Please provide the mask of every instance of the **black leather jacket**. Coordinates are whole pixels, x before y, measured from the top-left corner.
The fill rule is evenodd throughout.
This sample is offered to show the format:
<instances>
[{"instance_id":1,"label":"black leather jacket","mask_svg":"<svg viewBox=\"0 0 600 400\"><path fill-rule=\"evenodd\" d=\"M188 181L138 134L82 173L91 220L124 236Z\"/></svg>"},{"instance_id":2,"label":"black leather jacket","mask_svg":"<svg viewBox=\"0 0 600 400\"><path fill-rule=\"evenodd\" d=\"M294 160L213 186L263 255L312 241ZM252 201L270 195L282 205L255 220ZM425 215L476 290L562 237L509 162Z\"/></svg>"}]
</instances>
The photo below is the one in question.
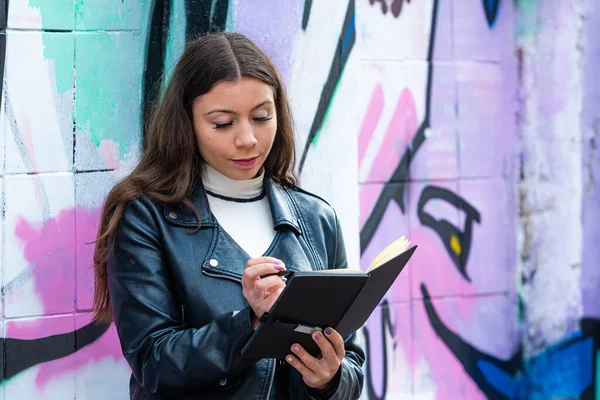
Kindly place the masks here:
<instances>
[{"instance_id":1,"label":"black leather jacket","mask_svg":"<svg viewBox=\"0 0 600 400\"><path fill-rule=\"evenodd\" d=\"M198 222L195 213L184 205L165 205L146 197L134 201L126 209L117 229L114 252L108 263L108 284L117 329L123 353L133 372L130 383L130 399L204 399L208 398L247 399L311 399L300 374L294 369L274 359L263 359L255 364L245 365L239 362L239 352L253 333L250 320L251 310L242 294L241 280L248 256L217 223L210 212L204 189L199 184L190 198L201 216L201 228L195 232ZM266 254L283 260L288 270L347 268L346 253L337 217L333 209L322 199L300 189L286 189L265 177L265 186L277 234ZM347 400L359 398L363 383L364 352L354 334L345 339L346 356L342 363L338 388L331 398ZM273 382L277 365L279 379L286 382Z\"/></svg>"}]
</instances>

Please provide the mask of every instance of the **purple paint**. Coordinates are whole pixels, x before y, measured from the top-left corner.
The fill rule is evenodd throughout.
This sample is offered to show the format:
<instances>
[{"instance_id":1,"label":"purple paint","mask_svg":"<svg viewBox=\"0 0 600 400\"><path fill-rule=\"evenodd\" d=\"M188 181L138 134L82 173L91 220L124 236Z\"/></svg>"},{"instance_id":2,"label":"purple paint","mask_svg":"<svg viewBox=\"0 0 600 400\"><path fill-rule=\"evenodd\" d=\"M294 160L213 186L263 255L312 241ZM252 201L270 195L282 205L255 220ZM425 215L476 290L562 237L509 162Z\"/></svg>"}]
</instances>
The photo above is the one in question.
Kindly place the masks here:
<instances>
[{"instance_id":1,"label":"purple paint","mask_svg":"<svg viewBox=\"0 0 600 400\"><path fill-rule=\"evenodd\" d=\"M583 300L583 312L586 317L600 317L600 302L598 298L600 291L600 271L598 267L600 260L600 248L598 244L600 239L600 97L600 79L598 79L598 67L600 63L600 43L597 39L600 35L600 7L588 7L588 13L586 17L586 43L584 47L584 82L584 115L583 122L584 136L583 149L584 153L583 168L583 243L581 280Z\"/></svg>"},{"instance_id":2,"label":"purple paint","mask_svg":"<svg viewBox=\"0 0 600 400\"><path fill-rule=\"evenodd\" d=\"M514 51L514 32L515 10L511 1L501 1L494 26L490 28L486 19L481 0L463 0L459 3L453 1L453 37L455 60L471 60L502 61Z\"/></svg>"},{"instance_id":3,"label":"purple paint","mask_svg":"<svg viewBox=\"0 0 600 400\"><path fill-rule=\"evenodd\" d=\"M435 65L435 73L433 77L430 118L430 127L425 143L419 148L411 162L409 170L411 180L442 179L456 179L458 175L458 148L456 102L456 79L457 75L455 66L446 64Z\"/></svg>"},{"instance_id":4,"label":"purple paint","mask_svg":"<svg viewBox=\"0 0 600 400\"><path fill-rule=\"evenodd\" d=\"M237 0L235 7L235 25L234 30L247 36L252 40L269 56L280 72L285 82L289 82L293 62L294 42L296 35L302 28L303 1L287 2L279 0Z\"/></svg>"},{"instance_id":5,"label":"purple paint","mask_svg":"<svg viewBox=\"0 0 600 400\"><path fill-rule=\"evenodd\" d=\"M472 282L461 280L461 294L466 295L506 292L514 285L514 275L511 282L510 273L515 264L511 263L512 255L518 252L516 247L517 243L514 237L515 225L510 223L512 215L510 208L512 204L510 200L512 183L498 179L492 180L464 180L460 182L459 192L460 196L467 200L481 215L481 223L473 223L472 246L469 253L467 265L467 272Z\"/></svg>"}]
</instances>

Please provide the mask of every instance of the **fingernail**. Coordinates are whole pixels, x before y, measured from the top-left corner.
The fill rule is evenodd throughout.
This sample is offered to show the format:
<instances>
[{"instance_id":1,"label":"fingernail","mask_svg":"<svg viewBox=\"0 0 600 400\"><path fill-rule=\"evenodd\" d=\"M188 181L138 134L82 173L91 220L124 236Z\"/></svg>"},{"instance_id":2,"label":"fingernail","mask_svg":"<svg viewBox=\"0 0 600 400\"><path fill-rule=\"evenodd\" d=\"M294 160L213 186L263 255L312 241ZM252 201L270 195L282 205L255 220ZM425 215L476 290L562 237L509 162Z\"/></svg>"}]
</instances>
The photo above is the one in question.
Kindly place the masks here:
<instances>
[{"instance_id":1,"label":"fingernail","mask_svg":"<svg viewBox=\"0 0 600 400\"><path fill-rule=\"evenodd\" d=\"M281 277L281 281L284 283L288 282L287 281L287 278L283 277Z\"/></svg>"},{"instance_id":2,"label":"fingernail","mask_svg":"<svg viewBox=\"0 0 600 400\"><path fill-rule=\"evenodd\" d=\"M293 362L293 358L292 357L288 357L287 360L290 364L291 363Z\"/></svg>"},{"instance_id":3,"label":"fingernail","mask_svg":"<svg viewBox=\"0 0 600 400\"><path fill-rule=\"evenodd\" d=\"M326 328L325 331L327 335L331 335L333 332L331 328Z\"/></svg>"},{"instance_id":4,"label":"fingernail","mask_svg":"<svg viewBox=\"0 0 600 400\"><path fill-rule=\"evenodd\" d=\"M321 333L319 332L318 331L315 335L315 338L318 340L320 340L322 337Z\"/></svg>"},{"instance_id":5,"label":"fingernail","mask_svg":"<svg viewBox=\"0 0 600 400\"><path fill-rule=\"evenodd\" d=\"M294 352L298 352L300 350L299 347L300 346L294 345L292 348L292 349Z\"/></svg>"},{"instance_id":6,"label":"fingernail","mask_svg":"<svg viewBox=\"0 0 600 400\"><path fill-rule=\"evenodd\" d=\"M285 268L282 265L276 264L275 263L274 268L277 270L282 270Z\"/></svg>"}]
</instances>

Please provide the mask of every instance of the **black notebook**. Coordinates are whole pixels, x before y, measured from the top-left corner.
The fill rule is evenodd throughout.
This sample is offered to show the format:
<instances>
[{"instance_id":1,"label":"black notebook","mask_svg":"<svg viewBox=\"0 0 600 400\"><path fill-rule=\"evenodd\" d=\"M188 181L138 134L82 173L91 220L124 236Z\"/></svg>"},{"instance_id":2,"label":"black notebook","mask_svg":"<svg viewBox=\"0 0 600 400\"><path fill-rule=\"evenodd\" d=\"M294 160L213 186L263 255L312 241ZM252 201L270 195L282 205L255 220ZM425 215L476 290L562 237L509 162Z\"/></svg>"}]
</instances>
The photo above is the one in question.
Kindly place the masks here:
<instances>
[{"instance_id":1,"label":"black notebook","mask_svg":"<svg viewBox=\"0 0 600 400\"><path fill-rule=\"evenodd\" d=\"M299 343L315 357L321 352L311 336L315 330L322 330L328 327L334 328L344 337L361 328L383 298L411 257L417 246L411 246L406 238L402 237L391 244L376 256L367 272L359 270L341 269L318 271L289 272L287 285L269 312L261 317L261 324L241 352L242 358L246 360L258 360L264 358L273 358L284 359L291 351L291 346L295 343Z\"/></svg>"}]
</instances>

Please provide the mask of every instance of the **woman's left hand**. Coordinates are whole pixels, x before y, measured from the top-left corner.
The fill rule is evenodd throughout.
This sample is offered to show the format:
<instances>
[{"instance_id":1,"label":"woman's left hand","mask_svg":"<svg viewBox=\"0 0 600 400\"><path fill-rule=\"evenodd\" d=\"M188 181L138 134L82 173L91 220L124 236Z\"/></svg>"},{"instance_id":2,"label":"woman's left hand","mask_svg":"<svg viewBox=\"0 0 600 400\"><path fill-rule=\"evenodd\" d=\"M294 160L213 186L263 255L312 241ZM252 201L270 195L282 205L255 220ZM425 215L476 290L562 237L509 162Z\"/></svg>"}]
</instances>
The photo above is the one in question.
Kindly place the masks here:
<instances>
[{"instance_id":1,"label":"woman's left hand","mask_svg":"<svg viewBox=\"0 0 600 400\"><path fill-rule=\"evenodd\" d=\"M307 386L318 389L324 389L334 377L339 369L342 361L345 355L344 341L340 334L331 328L326 328L324 334L317 331L312 334L314 340L318 345L321 350L321 357L315 358L298 344L294 344L291 348L294 354L291 354L286 357L287 362L302 374L304 382Z\"/></svg>"}]
</instances>

